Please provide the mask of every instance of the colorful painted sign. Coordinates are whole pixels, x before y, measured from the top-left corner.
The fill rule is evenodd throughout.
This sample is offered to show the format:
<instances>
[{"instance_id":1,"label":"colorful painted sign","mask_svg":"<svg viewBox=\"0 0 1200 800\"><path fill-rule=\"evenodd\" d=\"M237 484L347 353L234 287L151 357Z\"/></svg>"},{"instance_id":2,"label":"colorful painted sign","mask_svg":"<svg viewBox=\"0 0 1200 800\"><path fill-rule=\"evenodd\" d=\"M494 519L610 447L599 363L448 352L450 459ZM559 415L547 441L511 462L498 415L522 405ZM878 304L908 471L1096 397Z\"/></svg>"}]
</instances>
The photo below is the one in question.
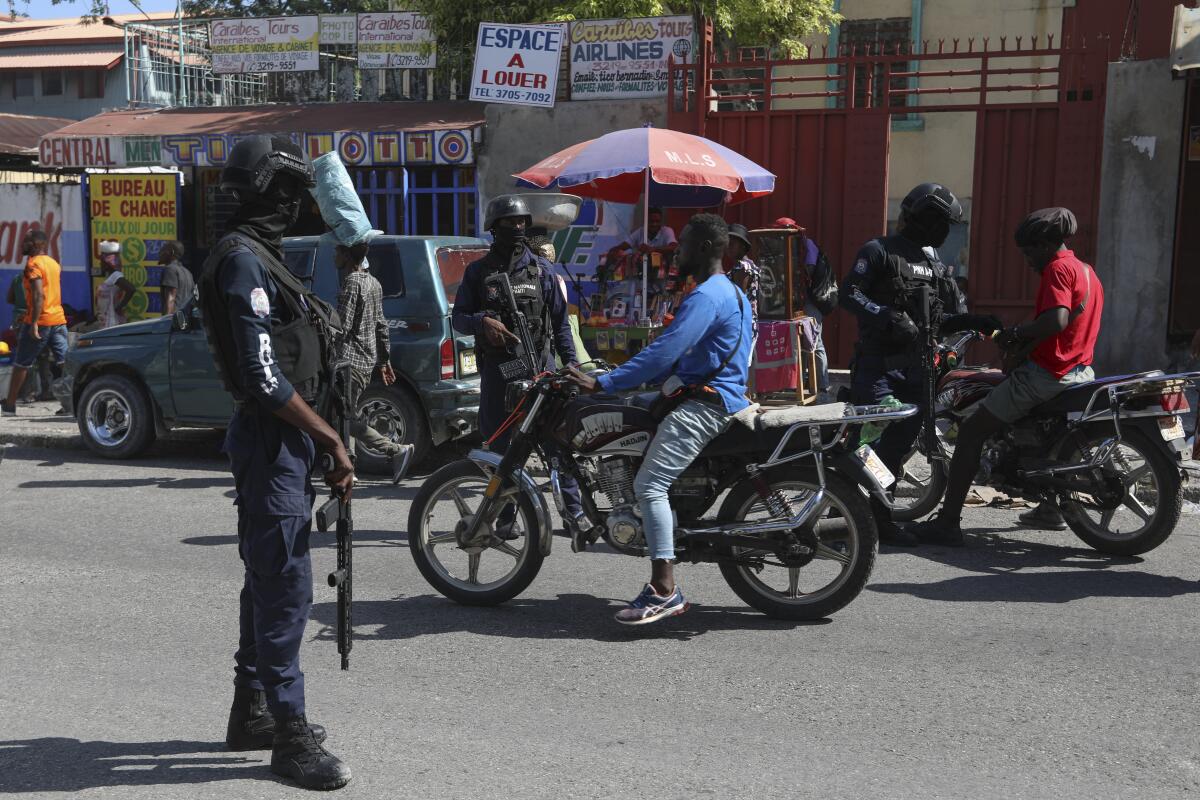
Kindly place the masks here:
<instances>
[{"instance_id":1,"label":"colorful painted sign","mask_svg":"<svg viewBox=\"0 0 1200 800\"><path fill-rule=\"evenodd\" d=\"M319 19L317 15L301 16L215 20L209 23L210 48L212 53L212 71L216 74L319 71Z\"/></svg>"},{"instance_id":2,"label":"colorful painted sign","mask_svg":"<svg viewBox=\"0 0 1200 800\"><path fill-rule=\"evenodd\" d=\"M566 36L565 24L523 25L492 23L479 23L470 99L474 101L547 107L554 107L561 52Z\"/></svg>"},{"instance_id":3,"label":"colorful painted sign","mask_svg":"<svg viewBox=\"0 0 1200 800\"><path fill-rule=\"evenodd\" d=\"M124 275L137 289L133 299L126 307L125 314L128 321L161 315L162 307L159 292L161 269L158 264L161 249L164 244L178 238L177 176L172 174L119 174L93 174L88 176L89 197L88 204L91 239L91 270L93 278L93 291L105 279L100 269L99 244L100 240L116 240L120 245L121 269Z\"/></svg>"},{"instance_id":4,"label":"colorful painted sign","mask_svg":"<svg viewBox=\"0 0 1200 800\"><path fill-rule=\"evenodd\" d=\"M88 277L87 236L84 228L82 188L79 184L44 183L32 184L0 183L0 292L6 292L13 279L23 271L26 259L21 252L21 243L29 229L41 229L48 236L48 255L62 265L61 286L63 303L84 311L90 307L90 289ZM0 331L11 325L12 306L0 302Z\"/></svg>"},{"instance_id":5,"label":"colorful painted sign","mask_svg":"<svg viewBox=\"0 0 1200 800\"><path fill-rule=\"evenodd\" d=\"M395 68L428 69L436 67L436 42L430 18L425 15L413 12L381 12L377 13L361 13L357 15L357 35L358 67L363 68Z\"/></svg>"},{"instance_id":6,"label":"colorful painted sign","mask_svg":"<svg viewBox=\"0 0 1200 800\"><path fill-rule=\"evenodd\" d=\"M694 22L691 16L594 20L581 20L570 23L570 42L571 96L573 100L652 97L666 96L669 79L668 59L672 57L677 64L689 61L695 49Z\"/></svg>"}]
</instances>

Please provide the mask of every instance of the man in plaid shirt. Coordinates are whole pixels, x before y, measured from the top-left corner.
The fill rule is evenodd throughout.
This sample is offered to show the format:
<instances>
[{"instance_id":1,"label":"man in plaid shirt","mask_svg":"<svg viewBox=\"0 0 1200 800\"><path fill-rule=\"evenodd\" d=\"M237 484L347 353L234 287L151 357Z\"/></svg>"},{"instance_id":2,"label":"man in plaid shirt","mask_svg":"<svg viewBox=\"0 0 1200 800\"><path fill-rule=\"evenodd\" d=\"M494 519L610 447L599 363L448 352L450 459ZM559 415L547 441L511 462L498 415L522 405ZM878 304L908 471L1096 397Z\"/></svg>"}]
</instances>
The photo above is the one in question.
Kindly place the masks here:
<instances>
[{"instance_id":1,"label":"man in plaid shirt","mask_svg":"<svg viewBox=\"0 0 1200 800\"><path fill-rule=\"evenodd\" d=\"M340 283L338 310L344 329L337 356L337 361L348 361L351 365L350 408L357 408L359 399L378 366L384 386L395 382L395 374L390 362L390 342L388 328L382 307L382 286L368 271L367 243L350 247L338 245L335 252L335 262L339 271ZM351 434L368 448L386 455L391 463L394 483L404 476L414 450L414 445L394 442L373 429L361 415L351 419Z\"/></svg>"}]
</instances>

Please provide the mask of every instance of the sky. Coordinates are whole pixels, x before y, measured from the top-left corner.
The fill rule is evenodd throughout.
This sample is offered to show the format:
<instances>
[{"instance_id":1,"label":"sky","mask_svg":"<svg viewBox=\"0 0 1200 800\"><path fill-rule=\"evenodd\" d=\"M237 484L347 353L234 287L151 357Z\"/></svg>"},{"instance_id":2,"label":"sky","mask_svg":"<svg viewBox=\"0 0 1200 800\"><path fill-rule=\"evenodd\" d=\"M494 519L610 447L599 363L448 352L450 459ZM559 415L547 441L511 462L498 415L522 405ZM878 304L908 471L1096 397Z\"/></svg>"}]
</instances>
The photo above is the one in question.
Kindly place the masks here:
<instances>
[{"instance_id":1,"label":"sky","mask_svg":"<svg viewBox=\"0 0 1200 800\"><path fill-rule=\"evenodd\" d=\"M32 18L56 18L73 16L91 7L89 0L77 0L53 4L48 0L30 0L29 4L21 0L17 0L17 7ZM175 11L176 0L140 0L141 7L147 11ZM137 10L129 0L108 0L110 13L117 14L136 13Z\"/></svg>"}]
</instances>

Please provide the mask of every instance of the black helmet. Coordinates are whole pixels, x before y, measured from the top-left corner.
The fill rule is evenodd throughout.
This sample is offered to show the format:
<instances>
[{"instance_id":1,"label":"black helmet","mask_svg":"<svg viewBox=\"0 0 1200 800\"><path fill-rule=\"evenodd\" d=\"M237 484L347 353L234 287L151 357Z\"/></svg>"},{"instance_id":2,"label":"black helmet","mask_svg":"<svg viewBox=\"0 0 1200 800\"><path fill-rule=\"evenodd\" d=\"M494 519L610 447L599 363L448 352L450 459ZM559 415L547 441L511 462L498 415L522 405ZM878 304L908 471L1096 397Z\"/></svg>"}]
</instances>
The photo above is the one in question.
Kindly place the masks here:
<instances>
[{"instance_id":1,"label":"black helmet","mask_svg":"<svg viewBox=\"0 0 1200 800\"><path fill-rule=\"evenodd\" d=\"M300 147L285 136L260 134L250 136L237 142L231 150L221 174L220 188L224 191L236 191L263 195L277 176L285 174L293 176L305 187L313 186L313 168Z\"/></svg>"},{"instance_id":2,"label":"black helmet","mask_svg":"<svg viewBox=\"0 0 1200 800\"><path fill-rule=\"evenodd\" d=\"M532 225L532 214L525 200L518 195L501 195L491 200L487 207L483 226L484 230L490 231L498 220L509 217L525 217L527 227Z\"/></svg>"},{"instance_id":3,"label":"black helmet","mask_svg":"<svg viewBox=\"0 0 1200 800\"><path fill-rule=\"evenodd\" d=\"M963 210L956 196L945 186L939 183L927 182L914 187L905 197L901 204L901 212L911 218L924 218L930 213L951 223L963 223Z\"/></svg>"}]
</instances>

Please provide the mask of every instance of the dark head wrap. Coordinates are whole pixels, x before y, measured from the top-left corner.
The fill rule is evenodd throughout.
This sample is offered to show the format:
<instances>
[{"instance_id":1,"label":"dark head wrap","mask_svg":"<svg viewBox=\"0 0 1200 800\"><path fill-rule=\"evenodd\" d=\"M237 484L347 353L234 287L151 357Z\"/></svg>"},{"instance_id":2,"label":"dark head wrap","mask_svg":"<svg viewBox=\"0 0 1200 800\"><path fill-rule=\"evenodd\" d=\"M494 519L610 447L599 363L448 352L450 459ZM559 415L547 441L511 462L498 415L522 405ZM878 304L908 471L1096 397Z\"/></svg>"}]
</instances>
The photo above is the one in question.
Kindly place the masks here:
<instances>
[{"instance_id":1,"label":"dark head wrap","mask_svg":"<svg viewBox=\"0 0 1200 800\"><path fill-rule=\"evenodd\" d=\"M1020 247L1042 244L1058 245L1077 232L1078 226L1075 216L1069 209L1061 207L1051 207L1032 212L1019 224L1014 234L1015 243Z\"/></svg>"}]
</instances>

